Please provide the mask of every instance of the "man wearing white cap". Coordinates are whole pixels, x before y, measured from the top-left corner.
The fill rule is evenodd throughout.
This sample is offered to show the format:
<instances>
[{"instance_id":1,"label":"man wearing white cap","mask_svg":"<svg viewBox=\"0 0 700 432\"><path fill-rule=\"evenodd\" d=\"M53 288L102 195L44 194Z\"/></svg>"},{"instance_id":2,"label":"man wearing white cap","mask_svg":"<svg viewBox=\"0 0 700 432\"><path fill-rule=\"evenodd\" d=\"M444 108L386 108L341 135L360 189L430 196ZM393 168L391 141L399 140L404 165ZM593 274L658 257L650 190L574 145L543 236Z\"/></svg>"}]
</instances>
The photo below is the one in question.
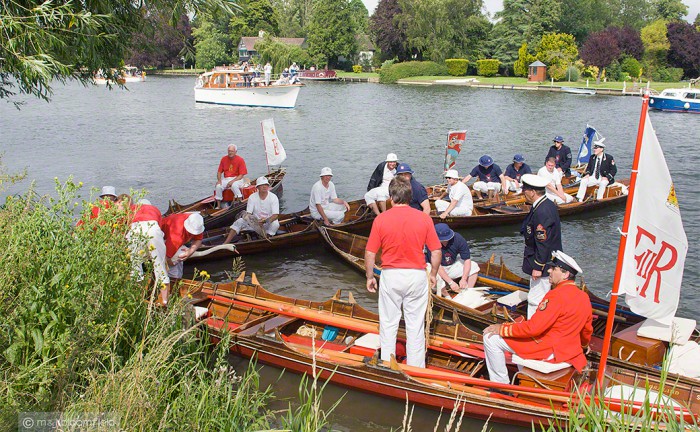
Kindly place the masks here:
<instances>
[{"instance_id":1,"label":"man wearing white cap","mask_svg":"<svg viewBox=\"0 0 700 432\"><path fill-rule=\"evenodd\" d=\"M111 186L103 186L101 193L99 197L103 199L108 199L112 201L116 201L117 197L115 187Z\"/></svg>"},{"instance_id":2,"label":"man wearing white cap","mask_svg":"<svg viewBox=\"0 0 700 432\"><path fill-rule=\"evenodd\" d=\"M546 265L553 251L562 249L561 226L557 206L545 196L545 190L548 180L534 174L526 174L521 177L523 193L527 201L531 204L531 208L521 227L521 233L524 237L525 243L522 271L530 276L530 289L528 293L528 319L533 315L541 300L550 289L549 281L546 275Z\"/></svg>"},{"instance_id":3,"label":"man wearing white cap","mask_svg":"<svg viewBox=\"0 0 700 432\"><path fill-rule=\"evenodd\" d=\"M246 212L250 214L257 219L266 233L270 236L274 236L280 228L279 217L279 201L277 196L273 193L269 191L270 188L268 179L264 176L260 176L256 181L257 192L252 194L248 199L247 203ZM243 218L239 218L230 226L231 230L223 243L228 243L243 230L249 230L254 231L253 227Z\"/></svg>"},{"instance_id":4,"label":"man wearing white cap","mask_svg":"<svg viewBox=\"0 0 700 432\"><path fill-rule=\"evenodd\" d=\"M100 200L98 204L92 205L89 218L91 220L98 219L102 210L106 210L110 209L117 200L116 189L112 186L103 186L101 192L99 196ZM86 220L82 219L77 222L76 226L83 226ZM103 219L99 221L99 225L103 225L107 222Z\"/></svg>"},{"instance_id":5,"label":"man wearing white cap","mask_svg":"<svg viewBox=\"0 0 700 432\"><path fill-rule=\"evenodd\" d=\"M227 147L227 155L222 158L217 170L217 182L215 186L215 197L218 206L223 199L223 191L226 189L232 189L235 199L241 199L242 195L241 188L245 181L244 176L248 173L244 159L237 155L237 146L232 144Z\"/></svg>"},{"instance_id":6,"label":"man wearing white cap","mask_svg":"<svg viewBox=\"0 0 700 432\"><path fill-rule=\"evenodd\" d=\"M178 279L183 277L183 262L193 254L201 245L203 237L204 228L204 220L200 213L177 213L166 217L161 220L160 227L163 232L166 248L166 261L169 266L168 273L168 277ZM185 245L191 242L190 247Z\"/></svg>"},{"instance_id":7,"label":"man wearing white cap","mask_svg":"<svg viewBox=\"0 0 700 432\"><path fill-rule=\"evenodd\" d=\"M446 172L444 177L446 178L448 184L448 188L435 202L436 209L441 219L444 219L449 216L468 216L472 214L473 210L473 201L471 192L465 183L461 182L457 170L451 169ZM442 199L447 193L449 193L450 202Z\"/></svg>"},{"instance_id":8,"label":"man wearing white cap","mask_svg":"<svg viewBox=\"0 0 700 432\"><path fill-rule=\"evenodd\" d=\"M312 217L317 220L323 220L324 225L338 224L343 222L346 213L349 209L348 203L337 196L335 186L331 179L333 175L332 171L330 167L324 167L319 175L320 179L312 187L309 206L310 212Z\"/></svg>"},{"instance_id":9,"label":"man wearing white cap","mask_svg":"<svg viewBox=\"0 0 700 432\"><path fill-rule=\"evenodd\" d=\"M585 174L581 179L579 189L576 197L578 201L583 201L588 187L591 186L598 186L596 198L599 200L603 199L607 185L614 182L614 177L617 172L617 168L615 164L613 156L605 153L604 137L600 140L593 143L593 157L590 158L586 168Z\"/></svg>"},{"instance_id":10,"label":"man wearing white cap","mask_svg":"<svg viewBox=\"0 0 700 432\"><path fill-rule=\"evenodd\" d=\"M580 372L587 364L586 355L593 331L592 322L592 307L588 295L574 283L575 275L583 272L574 259L560 251L555 251L549 266L549 279L553 289L542 299L535 314L527 321L491 325L484 330L484 348L489 376L492 381L503 383L510 383L505 360L505 352L511 352L524 359L543 361L554 363L565 363L561 366L573 366Z\"/></svg>"},{"instance_id":11,"label":"man wearing white cap","mask_svg":"<svg viewBox=\"0 0 700 432\"><path fill-rule=\"evenodd\" d=\"M388 188L389 184L396 174L396 170L398 163L397 155L393 153L389 153L386 158L385 162L380 163L376 168L372 175L368 184L367 192L364 197L366 202L372 209L376 215L379 215L381 207L381 212L386 211L386 202L389 198L389 192Z\"/></svg>"},{"instance_id":12,"label":"man wearing white cap","mask_svg":"<svg viewBox=\"0 0 700 432\"><path fill-rule=\"evenodd\" d=\"M132 222L126 236L130 250L133 276L140 280L143 278L143 264L149 254L152 260L156 286L161 288L161 299L163 303L167 304L169 292L170 279L167 273L166 258L166 248L163 231L161 230L160 225L162 219L160 210L145 199L141 199L136 205L130 206L133 213Z\"/></svg>"}]
</instances>

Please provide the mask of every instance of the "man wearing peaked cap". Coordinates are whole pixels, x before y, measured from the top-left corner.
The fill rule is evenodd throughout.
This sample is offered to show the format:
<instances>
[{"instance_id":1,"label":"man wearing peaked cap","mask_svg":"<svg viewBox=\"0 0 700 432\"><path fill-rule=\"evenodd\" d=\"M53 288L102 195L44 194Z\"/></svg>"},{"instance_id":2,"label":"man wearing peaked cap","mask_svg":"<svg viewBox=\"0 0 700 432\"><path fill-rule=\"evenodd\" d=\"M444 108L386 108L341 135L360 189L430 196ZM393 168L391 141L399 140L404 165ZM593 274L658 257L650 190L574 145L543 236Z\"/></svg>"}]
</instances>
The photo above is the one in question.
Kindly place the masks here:
<instances>
[{"instance_id":1,"label":"man wearing peaked cap","mask_svg":"<svg viewBox=\"0 0 700 432\"><path fill-rule=\"evenodd\" d=\"M386 211L386 202L389 198L389 184L396 174L396 170L398 163L397 155L393 153L388 153L385 161L377 166L372 174L367 187L367 192L364 197L367 204L374 212L377 216L381 212Z\"/></svg>"},{"instance_id":2,"label":"man wearing peaked cap","mask_svg":"<svg viewBox=\"0 0 700 432\"><path fill-rule=\"evenodd\" d=\"M466 184L472 178L478 179L472 186L473 190L477 192L477 197L481 200L483 192L487 194L489 198L493 198L499 191L506 191L506 187L505 178L501 169L493 160L490 155L483 155L479 160L479 164L473 168L469 175L468 175L461 181Z\"/></svg>"},{"instance_id":3,"label":"man wearing peaked cap","mask_svg":"<svg viewBox=\"0 0 700 432\"><path fill-rule=\"evenodd\" d=\"M416 180L413 176L414 173L409 165L405 163L402 163L397 166L396 172L396 176L410 183L412 191L412 198L409 206L430 215L430 211L431 211L429 199L427 192L424 186Z\"/></svg>"},{"instance_id":4,"label":"man wearing peaked cap","mask_svg":"<svg viewBox=\"0 0 700 432\"><path fill-rule=\"evenodd\" d=\"M555 157L555 168L564 176L572 175L570 169L572 161L572 154L570 148L563 144L564 140L562 136L555 136L553 140L553 144L550 148L545 159L545 163L551 157Z\"/></svg>"},{"instance_id":5,"label":"man wearing peaked cap","mask_svg":"<svg viewBox=\"0 0 700 432\"><path fill-rule=\"evenodd\" d=\"M539 304L536 312L529 321L491 325L484 330L484 347L489 376L492 381L504 383L509 382L505 359L505 351L517 354L520 358L564 364L562 366L574 366L579 372L587 365L586 354L593 330L592 323L592 307L588 295L574 283L575 275L583 272L574 259L560 251L555 251L549 264L549 279L553 289L547 293Z\"/></svg>"},{"instance_id":6,"label":"man wearing peaked cap","mask_svg":"<svg viewBox=\"0 0 700 432\"><path fill-rule=\"evenodd\" d=\"M247 201L246 212L260 224L267 235L274 236L280 228L280 224L278 220L280 214L278 197L270 191L269 181L264 175L255 180L257 191L249 196ZM255 231L255 228L249 222L246 217L239 217L231 226L224 243L229 243L244 230ZM237 237L234 242L238 241Z\"/></svg>"},{"instance_id":7,"label":"man wearing peaked cap","mask_svg":"<svg viewBox=\"0 0 700 432\"><path fill-rule=\"evenodd\" d=\"M614 177L617 172L617 168L613 156L605 153L605 145L604 143L605 137L600 140L594 142L592 147L593 151L593 155L590 159L584 175L581 180L578 192L576 197L579 201L583 201L588 187L591 186L598 186L596 199L601 200L604 196L606 187L610 184L614 183Z\"/></svg>"},{"instance_id":8,"label":"man wearing peaked cap","mask_svg":"<svg viewBox=\"0 0 700 432\"><path fill-rule=\"evenodd\" d=\"M324 225L338 224L343 222L347 210L349 210L349 206L347 202L338 198L334 184L331 180L333 175L332 171L330 167L324 167L319 175L320 179L312 186L309 206L310 212L313 218L317 220L323 220Z\"/></svg>"},{"instance_id":9,"label":"man wearing peaked cap","mask_svg":"<svg viewBox=\"0 0 700 432\"><path fill-rule=\"evenodd\" d=\"M436 209L441 219L445 219L449 216L468 216L472 214L473 210L473 201L471 192L465 183L461 182L457 170L451 169L446 172L444 176L448 184L447 190L440 195L435 202ZM449 194L450 202L442 199Z\"/></svg>"},{"instance_id":10,"label":"man wearing peaked cap","mask_svg":"<svg viewBox=\"0 0 700 432\"><path fill-rule=\"evenodd\" d=\"M513 159L513 163L507 166L504 176L506 181L507 190L517 193L522 193L522 188L521 177L525 174L531 174L532 171L529 165L525 162L525 158L520 154L516 154Z\"/></svg>"},{"instance_id":11,"label":"man wearing peaked cap","mask_svg":"<svg viewBox=\"0 0 700 432\"><path fill-rule=\"evenodd\" d=\"M541 300L550 289L550 285L547 276L547 263L553 251L562 249L561 226L557 206L545 196L545 188L549 181L537 175L526 174L521 177L523 185L523 193L527 201L531 206L530 211L523 222L520 230L525 242L522 271L530 276L530 289L528 293L528 320L534 313Z\"/></svg>"}]
</instances>

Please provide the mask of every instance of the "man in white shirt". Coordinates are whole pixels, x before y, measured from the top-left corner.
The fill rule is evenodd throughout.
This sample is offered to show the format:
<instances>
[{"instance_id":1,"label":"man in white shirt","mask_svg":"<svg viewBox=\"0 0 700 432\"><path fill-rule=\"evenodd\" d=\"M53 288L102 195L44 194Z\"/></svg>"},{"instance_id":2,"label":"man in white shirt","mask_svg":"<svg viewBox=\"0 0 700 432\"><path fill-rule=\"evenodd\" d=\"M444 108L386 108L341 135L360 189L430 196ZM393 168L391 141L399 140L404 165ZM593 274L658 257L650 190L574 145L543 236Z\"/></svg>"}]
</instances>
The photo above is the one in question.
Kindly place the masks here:
<instances>
[{"instance_id":1,"label":"man in white shirt","mask_svg":"<svg viewBox=\"0 0 700 432\"><path fill-rule=\"evenodd\" d=\"M264 67L264 73L265 85L268 86L270 85L272 69L271 65L268 61Z\"/></svg>"},{"instance_id":2,"label":"man in white shirt","mask_svg":"<svg viewBox=\"0 0 700 432\"><path fill-rule=\"evenodd\" d=\"M279 219L279 201L277 196L273 193L269 192L270 187L267 177L261 176L256 181L257 192L253 194L248 198L246 211L259 221L266 233L270 236L275 236L280 226ZM228 243L243 230L247 230L254 231L253 227L243 218L239 218L230 226L231 230L223 243Z\"/></svg>"},{"instance_id":3,"label":"man in white shirt","mask_svg":"<svg viewBox=\"0 0 700 432\"><path fill-rule=\"evenodd\" d=\"M564 192L561 182L563 176L562 172L556 169L556 161L554 157L551 157L546 160L545 166L539 169L537 175L550 181L546 187L546 197L557 204L569 203L573 201L573 197Z\"/></svg>"},{"instance_id":4,"label":"man in white shirt","mask_svg":"<svg viewBox=\"0 0 700 432\"><path fill-rule=\"evenodd\" d=\"M459 173L454 169L446 171L445 175L448 185L448 190L439 197L441 198L435 201L435 206L442 220L449 216L468 216L472 214L473 210L473 201L471 192L466 184L460 181ZM450 202L442 199L449 192Z\"/></svg>"},{"instance_id":5,"label":"man in white shirt","mask_svg":"<svg viewBox=\"0 0 700 432\"><path fill-rule=\"evenodd\" d=\"M389 198L389 184L396 174L396 170L398 163L397 155L393 153L389 153L386 158L385 162L380 163L376 168L372 175L367 188L368 191L364 197L367 204L377 216L382 212L386 211L386 202Z\"/></svg>"},{"instance_id":6,"label":"man in white shirt","mask_svg":"<svg viewBox=\"0 0 700 432\"><path fill-rule=\"evenodd\" d=\"M323 220L324 225L338 224L343 222L346 211L350 210L347 202L338 198L336 192L334 184L331 180L333 174L330 167L324 167L321 171L320 176L320 180L313 185L311 192L309 207L311 215L315 220Z\"/></svg>"}]
</instances>

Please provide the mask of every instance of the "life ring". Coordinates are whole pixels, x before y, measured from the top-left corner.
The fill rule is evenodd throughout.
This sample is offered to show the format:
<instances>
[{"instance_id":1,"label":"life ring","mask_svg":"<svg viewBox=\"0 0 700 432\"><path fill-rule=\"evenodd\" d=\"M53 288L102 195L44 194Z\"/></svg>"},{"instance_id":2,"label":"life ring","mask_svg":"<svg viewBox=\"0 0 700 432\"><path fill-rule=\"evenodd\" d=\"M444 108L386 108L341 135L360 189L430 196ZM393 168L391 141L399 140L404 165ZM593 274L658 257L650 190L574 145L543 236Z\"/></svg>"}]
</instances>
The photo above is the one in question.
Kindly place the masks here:
<instances>
[{"instance_id":1,"label":"life ring","mask_svg":"<svg viewBox=\"0 0 700 432\"><path fill-rule=\"evenodd\" d=\"M686 110L690 108L690 105L687 101L684 105L684 107Z\"/></svg>"},{"instance_id":2,"label":"life ring","mask_svg":"<svg viewBox=\"0 0 700 432\"><path fill-rule=\"evenodd\" d=\"M320 72L318 75L319 78L322 78L326 75L322 72Z\"/></svg>"}]
</instances>

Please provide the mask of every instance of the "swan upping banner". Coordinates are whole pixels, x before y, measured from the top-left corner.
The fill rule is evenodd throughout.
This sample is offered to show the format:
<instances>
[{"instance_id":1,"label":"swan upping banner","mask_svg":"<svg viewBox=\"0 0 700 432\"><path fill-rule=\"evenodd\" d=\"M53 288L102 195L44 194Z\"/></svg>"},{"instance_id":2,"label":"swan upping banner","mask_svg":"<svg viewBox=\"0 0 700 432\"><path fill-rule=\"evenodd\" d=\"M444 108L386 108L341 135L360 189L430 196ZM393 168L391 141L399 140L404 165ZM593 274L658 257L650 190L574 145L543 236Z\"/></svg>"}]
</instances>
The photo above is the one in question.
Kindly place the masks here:
<instances>
[{"instance_id":1,"label":"swan upping banner","mask_svg":"<svg viewBox=\"0 0 700 432\"><path fill-rule=\"evenodd\" d=\"M461 131L449 131L447 141L446 147L445 158L444 170L445 172L455 166L457 157L460 153L466 139L466 130Z\"/></svg>"},{"instance_id":2,"label":"swan upping banner","mask_svg":"<svg viewBox=\"0 0 700 432\"><path fill-rule=\"evenodd\" d=\"M268 165L280 165L286 158L286 152L278 138L276 132L276 130L273 119L264 119L261 123L266 154Z\"/></svg>"},{"instance_id":3,"label":"swan upping banner","mask_svg":"<svg viewBox=\"0 0 700 432\"><path fill-rule=\"evenodd\" d=\"M623 264L620 282L620 290L626 294L626 302L633 312L667 325L671 324L678 306L685 260L688 247L688 241L684 230L674 186L660 145L647 113L645 122L639 159L638 171L630 213L626 245L623 257Z\"/></svg>"}]
</instances>

